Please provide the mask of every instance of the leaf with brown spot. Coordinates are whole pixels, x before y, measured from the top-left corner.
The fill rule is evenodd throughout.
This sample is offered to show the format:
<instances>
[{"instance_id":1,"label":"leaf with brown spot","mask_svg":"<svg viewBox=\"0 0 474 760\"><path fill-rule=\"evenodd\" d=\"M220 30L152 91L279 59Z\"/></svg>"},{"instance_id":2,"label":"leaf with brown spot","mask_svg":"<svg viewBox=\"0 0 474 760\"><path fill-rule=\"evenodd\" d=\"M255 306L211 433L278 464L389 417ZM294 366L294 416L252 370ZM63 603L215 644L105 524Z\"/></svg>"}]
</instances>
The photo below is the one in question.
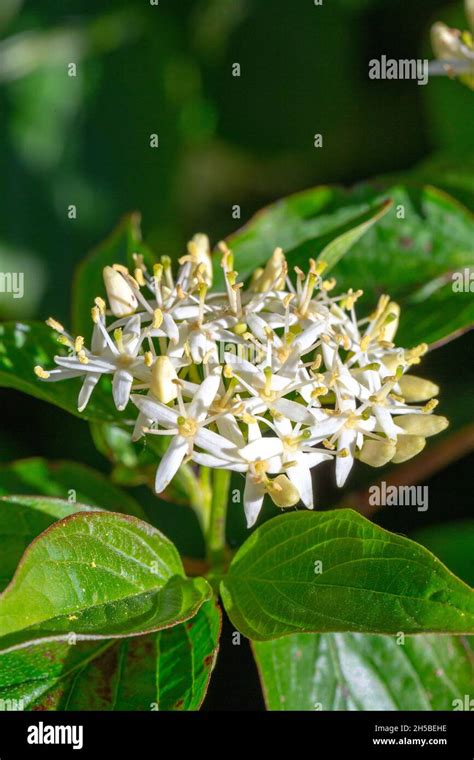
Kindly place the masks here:
<instances>
[{"instance_id":1,"label":"leaf with brown spot","mask_svg":"<svg viewBox=\"0 0 474 760\"><path fill-rule=\"evenodd\" d=\"M39 643L20 650L0 654L0 700L22 700L25 710L68 711L98 710L102 711L125 710L198 710L204 699L217 654L221 623L220 609L214 599L203 605L191 623L187 623L153 634L121 640L94 642L79 641L74 647L65 642Z\"/></svg>"}]
</instances>

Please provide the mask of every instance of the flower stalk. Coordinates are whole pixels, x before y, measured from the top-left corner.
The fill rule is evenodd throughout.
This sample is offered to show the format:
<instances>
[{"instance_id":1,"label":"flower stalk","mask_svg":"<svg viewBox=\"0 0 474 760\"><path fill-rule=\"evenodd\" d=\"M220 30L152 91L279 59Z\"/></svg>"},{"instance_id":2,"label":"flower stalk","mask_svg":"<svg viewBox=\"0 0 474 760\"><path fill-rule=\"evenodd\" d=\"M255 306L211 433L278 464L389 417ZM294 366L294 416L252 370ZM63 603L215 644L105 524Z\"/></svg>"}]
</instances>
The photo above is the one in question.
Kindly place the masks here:
<instances>
[{"instance_id":1,"label":"flower stalk","mask_svg":"<svg viewBox=\"0 0 474 760\"><path fill-rule=\"evenodd\" d=\"M217 469L213 471L212 480L212 491L210 517L208 529L206 536L207 559L213 570L217 571L221 570L226 561L226 523L231 477L231 471L221 469Z\"/></svg>"}]
</instances>

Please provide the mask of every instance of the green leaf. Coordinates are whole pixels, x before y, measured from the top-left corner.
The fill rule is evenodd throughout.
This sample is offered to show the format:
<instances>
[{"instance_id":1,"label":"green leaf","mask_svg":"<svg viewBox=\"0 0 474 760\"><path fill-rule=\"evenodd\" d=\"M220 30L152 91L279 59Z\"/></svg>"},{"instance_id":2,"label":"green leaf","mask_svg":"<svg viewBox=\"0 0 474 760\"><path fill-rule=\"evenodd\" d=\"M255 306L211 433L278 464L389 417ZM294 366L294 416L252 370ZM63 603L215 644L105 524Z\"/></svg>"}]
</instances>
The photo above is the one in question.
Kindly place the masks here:
<instances>
[{"instance_id":1,"label":"green leaf","mask_svg":"<svg viewBox=\"0 0 474 760\"><path fill-rule=\"evenodd\" d=\"M398 340L407 345L415 344L420 338L429 343L444 341L471 327L474 319L473 311L464 294L454 293L451 287L451 273L474 266L474 219L470 212L444 193L429 186L419 187L400 183L382 191L377 185L363 184L349 192L337 187L318 187L287 197L262 210L243 228L226 240L234 252L235 266L242 279L247 279L257 267L264 264L276 246L281 246L286 254L290 268L296 265L306 269L310 257L316 258L329 243L343 235L350 235L351 228L359 224L362 215L373 214L383 201L393 200L391 208L352 245L349 252L340 259L332 273L337 279L336 293L351 288L363 288L365 294L359 302L361 314L370 311L381 293L387 293L400 303L402 308ZM222 286L222 276L216 255L216 284Z\"/></svg>"},{"instance_id":2,"label":"green leaf","mask_svg":"<svg viewBox=\"0 0 474 760\"><path fill-rule=\"evenodd\" d=\"M356 224L347 231L339 235L333 240L325 246L319 255L318 260L323 262L327 265L325 271L326 272L330 271L351 248L370 228L374 224L380 220L389 210L393 205L391 200L386 200L374 207L370 212L367 219Z\"/></svg>"},{"instance_id":3,"label":"green leaf","mask_svg":"<svg viewBox=\"0 0 474 760\"><path fill-rule=\"evenodd\" d=\"M206 693L210 675L216 661L221 625L221 614L216 602L209 601L203 607L204 613L185 624L160 633L157 678L157 702L160 710L195 710L199 708Z\"/></svg>"},{"instance_id":4,"label":"green leaf","mask_svg":"<svg viewBox=\"0 0 474 760\"><path fill-rule=\"evenodd\" d=\"M0 703L9 705L8 700L16 700L23 709L64 710L198 710L204 699L217 654L221 625L221 615L215 599L204 603L193 620L153 634L126 639L88 642L80 641L74 646L64 642L44 642L11 652L0 653Z\"/></svg>"},{"instance_id":5,"label":"green leaf","mask_svg":"<svg viewBox=\"0 0 474 760\"><path fill-rule=\"evenodd\" d=\"M452 710L456 700L470 693L474 673L472 652L467 638L448 636L425 635L406 637L402 645L394 637L349 633L333 634L297 634L271 641L254 643L253 647L260 674L266 705L269 710L318 710L353 711L376 710L388 711L401 710Z\"/></svg>"},{"instance_id":6,"label":"green leaf","mask_svg":"<svg viewBox=\"0 0 474 760\"><path fill-rule=\"evenodd\" d=\"M203 578L186 579L178 552L172 543L155 528L133 517L107 512L80 512L53 524L30 545L23 557L12 581L0 597L0 649L11 648L43 638L66 639L72 632L76 638L103 639L143 634L169 627L191 618L211 595L210 587Z\"/></svg>"},{"instance_id":7,"label":"green leaf","mask_svg":"<svg viewBox=\"0 0 474 760\"><path fill-rule=\"evenodd\" d=\"M472 210L474 206L474 153L462 150L457 153L442 151L434 154L410 171L408 176L402 175L403 179L408 179L419 184L427 182L443 190Z\"/></svg>"},{"instance_id":8,"label":"green leaf","mask_svg":"<svg viewBox=\"0 0 474 760\"><path fill-rule=\"evenodd\" d=\"M140 216L137 212L125 217L111 235L88 255L81 263L76 272L73 287L72 323L75 334L90 337L92 329L92 325L90 313L96 296L105 296L105 290L102 274L104 267L115 263L128 266L133 273L135 266L133 257L135 253L143 255L145 262L151 266L153 262L153 257L141 239Z\"/></svg>"},{"instance_id":9,"label":"green leaf","mask_svg":"<svg viewBox=\"0 0 474 760\"><path fill-rule=\"evenodd\" d=\"M54 367L54 356L65 353L65 348L58 343L54 331L43 323L29 323L11 322L0 324L0 386L13 388L55 405L85 420L113 421L122 418L114 406L109 383L105 377L95 389L86 409L80 414L77 409L77 401L81 385L81 378L58 382L45 382L35 376L34 367L38 364L46 369Z\"/></svg>"},{"instance_id":10,"label":"green leaf","mask_svg":"<svg viewBox=\"0 0 474 760\"><path fill-rule=\"evenodd\" d=\"M11 579L22 556L30 543L43 531L56 521L71 515L79 511L93 511L98 507L91 507L78 503L71 504L66 501L59 499L34 496L10 496L0 498L0 591L4 588ZM0 484L3 479L0 473Z\"/></svg>"},{"instance_id":11,"label":"green leaf","mask_svg":"<svg viewBox=\"0 0 474 760\"><path fill-rule=\"evenodd\" d=\"M131 515L144 519L147 515L134 498L110 482L109 478L87 466L71 461L48 461L38 457L28 459L19 460L7 465L0 466L0 495L17 494L33 494L68 499L73 498L77 502Z\"/></svg>"},{"instance_id":12,"label":"green leaf","mask_svg":"<svg viewBox=\"0 0 474 760\"><path fill-rule=\"evenodd\" d=\"M460 520L455 522L433 525L415 532L411 538L424 546L436 555L454 573L470 585L474 585L474 558L473 554L474 540L474 520Z\"/></svg>"},{"instance_id":13,"label":"green leaf","mask_svg":"<svg viewBox=\"0 0 474 760\"><path fill-rule=\"evenodd\" d=\"M436 348L457 337L471 329L474 322L474 301L472 291L453 292L451 277L447 282L444 276L431 282L419 292L411 296L405 307L406 319L401 322L396 338L403 345L415 345L426 341L427 335L432 348Z\"/></svg>"},{"instance_id":14,"label":"green leaf","mask_svg":"<svg viewBox=\"0 0 474 760\"><path fill-rule=\"evenodd\" d=\"M412 541L379 528L352 510L345 509L319 513L297 512L278 517L259 527L236 553L228 573L221 582L221 593L227 611L234 625L245 635L256 640L265 640L296 632L322 632L419 633L425 632L474 633L474 595L471 589L453 575L428 551Z\"/></svg>"}]
</instances>

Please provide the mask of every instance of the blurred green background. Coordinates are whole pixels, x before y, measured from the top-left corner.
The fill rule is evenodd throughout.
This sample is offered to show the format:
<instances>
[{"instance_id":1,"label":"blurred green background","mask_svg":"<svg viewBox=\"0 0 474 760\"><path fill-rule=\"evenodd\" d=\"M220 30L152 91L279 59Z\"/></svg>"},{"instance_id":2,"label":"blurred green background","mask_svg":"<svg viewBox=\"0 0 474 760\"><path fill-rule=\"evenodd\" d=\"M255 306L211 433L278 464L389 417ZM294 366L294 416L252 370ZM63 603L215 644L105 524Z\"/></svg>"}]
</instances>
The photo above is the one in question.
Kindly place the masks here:
<instances>
[{"instance_id":1,"label":"blurred green background","mask_svg":"<svg viewBox=\"0 0 474 760\"><path fill-rule=\"evenodd\" d=\"M415 168L415 177L444 188L473 209L474 203L474 94L456 82L437 77L424 87L413 81L369 81L368 60L384 55L397 58L430 57L429 28L436 19L465 29L462 3L430 0L325 0L320 7L311 0L160 0L157 7L143 0L0 0L0 272L25 271L25 298L0 293L0 318L56 318L69 323L70 289L76 263L111 231L123 214L136 209L142 213L144 238L159 253L178 257L192 233L205 230L214 242L243 224L256 210L282 196L313 185L338 182L348 185L377 175L399 175ZM0 463L27 456L77 459L107 472L108 465L93 448L87 425L54 408L9 390L1 390L2 428L0 435ZM432 489L430 522L467 516L472 496L464 480L470 464L466 457L440 474ZM178 530L171 505L162 505L155 521L188 553L199 553L192 512L181 508L182 522ZM448 382L460 357L473 349L469 336L427 358L426 375ZM420 524L420 514L405 515L401 525L391 513L377 521L403 533ZM245 533L240 513L233 519L235 544ZM158 508L151 495L141 494L153 516ZM324 149L313 147L314 133L323 134ZM241 706L238 690L226 706ZM159 148L150 148L150 134L158 134ZM240 63L241 77L232 77L233 63ZM233 218L232 207L240 205L241 220ZM67 215L71 204L78 210L74 220ZM70 64L76 64L76 76L69 76Z\"/></svg>"},{"instance_id":2,"label":"blurred green background","mask_svg":"<svg viewBox=\"0 0 474 760\"><path fill-rule=\"evenodd\" d=\"M135 209L142 211L144 235L157 251L177 256L194 230L206 230L214 240L234 230L260 207L281 196L317 184L332 182L352 183L377 174L408 169L437 152L465 157L474 150L474 98L467 88L439 77L424 87L413 81L370 81L367 75L368 60L384 54L398 58L431 55L428 41L429 25L438 18L466 27L461 4L427 0L324 0L322 7L309 0L178 0L160 0L157 7L145 0L2 0L0 14L0 121L2 202L0 206L0 270L27 269L27 298L15 301L1 294L0 316L46 316L51 312L67 322L70 284L75 264L115 226L122 213ZM313 148L314 133L323 134L324 149ZM232 218L232 205L241 206L241 222ZM159 148L150 148L150 134L159 134ZM241 77L232 77L232 63L241 65ZM77 219L68 218L68 206L76 205ZM76 77L67 75L70 63L76 64Z\"/></svg>"}]
</instances>

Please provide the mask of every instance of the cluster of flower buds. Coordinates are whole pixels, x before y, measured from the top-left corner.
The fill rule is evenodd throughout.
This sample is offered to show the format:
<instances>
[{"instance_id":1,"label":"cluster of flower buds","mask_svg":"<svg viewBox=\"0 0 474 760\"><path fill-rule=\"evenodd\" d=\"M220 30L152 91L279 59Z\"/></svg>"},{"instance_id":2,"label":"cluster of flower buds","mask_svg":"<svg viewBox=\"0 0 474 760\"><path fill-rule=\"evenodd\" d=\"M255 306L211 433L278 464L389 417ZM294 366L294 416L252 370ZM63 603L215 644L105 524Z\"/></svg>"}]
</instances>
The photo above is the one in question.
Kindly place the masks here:
<instances>
[{"instance_id":1,"label":"cluster of flower buds","mask_svg":"<svg viewBox=\"0 0 474 760\"><path fill-rule=\"evenodd\" d=\"M235 471L245 476L244 505L248 526L254 525L266 493L279 508L292 507L301 501L308 509L314 506L311 470L325 460L334 460L337 485L343 487L356 458L373 467L406 461L424 448L426 438L443 430L448 425L446 418L432 414L438 389L433 383L407 373L427 351L426 343L407 350L393 343L399 319L399 306L383 295L372 314L359 320L354 307L363 292L356 289L334 296L335 279L324 279L325 262L310 259L307 273L295 266L291 275L282 249L276 249L264 268L256 270L247 286L238 281L231 252L224 243L219 244L225 289L221 292L212 291L212 263L207 236L199 234L190 241L175 278L169 258L163 256L150 272L137 254L133 274L120 264L103 269L108 304L98 296L92 309L93 331L89 349L82 337L71 337L57 321L47 320L68 352L55 357L56 367L49 371L37 366L36 373L44 382L83 377L77 408L84 410L101 375L110 375L116 409L124 410L130 399L138 411L132 437L158 435L170 437L169 445L157 468L156 493L163 492L183 462Z\"/></svg>"}]
</instances>

